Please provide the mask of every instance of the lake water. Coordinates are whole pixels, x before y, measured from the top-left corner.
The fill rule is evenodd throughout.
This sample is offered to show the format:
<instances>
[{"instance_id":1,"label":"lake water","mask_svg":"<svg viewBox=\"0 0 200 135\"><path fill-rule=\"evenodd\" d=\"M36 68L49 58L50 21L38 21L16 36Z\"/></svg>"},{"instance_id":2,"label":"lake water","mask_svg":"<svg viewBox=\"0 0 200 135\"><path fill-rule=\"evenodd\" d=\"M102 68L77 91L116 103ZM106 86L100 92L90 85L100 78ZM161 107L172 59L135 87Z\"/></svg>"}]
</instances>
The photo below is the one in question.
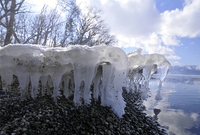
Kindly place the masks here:
<instances>
[{"instance_id":1,"label":"lake water","mask_svg":"<svg viewBox=\"0 0 200 135\"><path fill-rule=\"evenodd\" d=\"M154 79L151 80L150 85L150 97L145 102L144 100L144 104L146 107L146 111L148 115L154 116L161 125L165 127L170 135L200 135L200 76L190 75L192 76L176 75L168 75L163 84L162 89L160 93L162 100L156 101L155 98L156 95L158 90L158 76L154 76ZM161 112L155 117L154 112L155 108L160 110Z\"/></svg>"}]
</instances>

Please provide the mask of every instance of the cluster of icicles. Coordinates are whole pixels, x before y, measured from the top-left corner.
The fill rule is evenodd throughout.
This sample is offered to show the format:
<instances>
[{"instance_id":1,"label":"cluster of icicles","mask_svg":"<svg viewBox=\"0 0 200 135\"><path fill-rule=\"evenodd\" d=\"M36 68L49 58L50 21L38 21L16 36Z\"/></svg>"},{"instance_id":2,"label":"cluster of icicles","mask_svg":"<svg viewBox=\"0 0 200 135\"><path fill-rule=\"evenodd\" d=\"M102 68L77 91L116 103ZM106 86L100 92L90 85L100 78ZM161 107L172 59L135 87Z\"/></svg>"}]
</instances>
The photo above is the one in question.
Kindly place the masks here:
<instances>
[{"instance_id":1,"label":"cluster of icicles","mask_svg":"<svg viewBox=\"0 0 200 135\"><path fill-rule=\"evenodd\" d=\"M37 97L39 95L51 94L55 101L59 97L63 95L67 98L73 95L73 101L75 105L90 104L92 96L96 100L100 98L102 106L110 106L115 113L120 117L125 113L124 109L126 105L122 96L122 86L128 83L129 88L133 86L135 87L134 84L147 85L151 76L158 68L162 68L161 83L167 74L170 64L163 56L158 54L144 55L141 54L141 49L127 55L124 51L119 48L110 46L101 45L99 46L89 47L85 45L74 45L63 48L59 47L54 48L37 45L17 44L13 44L0 48L0 74L3 86L3 90L10 91L13 79L13 75L17 76L19 84L19 91L22 97L29 95L33 98ZM38 89L40 80L42 86L41 90ZM48 86L53 86L53 91L47 88ZM31 89L29 93L28 86L31 82ZM93 89L90 88L92 84Z\"/></svg>"}]
</instances>

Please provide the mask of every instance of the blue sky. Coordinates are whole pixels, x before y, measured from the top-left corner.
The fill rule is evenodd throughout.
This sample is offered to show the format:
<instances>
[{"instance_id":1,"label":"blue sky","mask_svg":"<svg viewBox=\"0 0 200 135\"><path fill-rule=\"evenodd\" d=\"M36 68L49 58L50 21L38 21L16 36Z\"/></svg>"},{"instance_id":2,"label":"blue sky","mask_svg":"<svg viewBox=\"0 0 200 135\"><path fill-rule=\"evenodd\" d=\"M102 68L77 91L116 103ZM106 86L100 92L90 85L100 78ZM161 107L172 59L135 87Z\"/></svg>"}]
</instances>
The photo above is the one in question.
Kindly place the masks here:
<instances>
[{"instance_id":1,"label":"blue sky","mask_svg":"<svg viewBox=\"0 0 200 135\"><path fill-rule=\"evenodd\" d=\"M115 35L119 42L115 46L122 48L126 52L132 52L138 48L142 48L143 53L158 53L163 55L170 61L172 65L200 65L200 0L76 0L77 4L84 8L84 4L93 6L102 11L102 16L105 22L110 29L111 34ZM51 6L55 6L56 0L51 0L49 3L49 0L32 0L34 3L47 4Z\"/></svg>"}]
</instances>

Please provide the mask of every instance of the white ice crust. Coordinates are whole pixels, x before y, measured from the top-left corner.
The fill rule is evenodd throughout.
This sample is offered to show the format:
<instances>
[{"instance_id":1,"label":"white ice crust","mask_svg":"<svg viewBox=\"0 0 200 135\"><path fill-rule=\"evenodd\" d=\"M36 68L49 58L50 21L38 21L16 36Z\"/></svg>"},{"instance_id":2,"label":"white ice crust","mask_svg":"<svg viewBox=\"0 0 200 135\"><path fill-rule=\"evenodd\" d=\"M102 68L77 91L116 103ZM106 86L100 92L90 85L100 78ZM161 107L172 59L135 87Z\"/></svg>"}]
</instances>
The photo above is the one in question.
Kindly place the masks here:
<instances>
[{"instance_id":1,"label":"white ice crust","mask_svg":"<svg viewBox=\"0 0 200 135\"><path fill-rule=\"evenodd\" d=\"M72 94L75 105L90 104L92 96L96 100L100 97L102 106L110 106L115 113L120 117L125 113L124 109L126 105L122 96L122 87L129 79L130 85L138 83L139 84L142 80L144 84L148 84L151 76L158 68L162 68L161 83L169 71L170 63L165 58L164 56L158 54L142 55L141 53L141 49L127 55L125 53L122 49L116 47L103 45L91 47L84 45L77 45L69 46L64 48L58 47L55 48L29 44L11 44L0 48L0 74L3 84L3 88L6 92L10 90L10 86L13 80L13 74L18 77L20 93L22 97L29 95L34 98L41 94L43 96L46 94L52 95L55 101L62 95L67 98ZM41 81L42 89L38 91L39 80ZM31 83L31 93L27 91L29 83ZM93 85L93 90L91 90L91 85ZM52 86L53 90L49 91ZM142 74L139 70L143 70ZM146 93L144 89L142 93Z\"/></svg>"}]
</instances>

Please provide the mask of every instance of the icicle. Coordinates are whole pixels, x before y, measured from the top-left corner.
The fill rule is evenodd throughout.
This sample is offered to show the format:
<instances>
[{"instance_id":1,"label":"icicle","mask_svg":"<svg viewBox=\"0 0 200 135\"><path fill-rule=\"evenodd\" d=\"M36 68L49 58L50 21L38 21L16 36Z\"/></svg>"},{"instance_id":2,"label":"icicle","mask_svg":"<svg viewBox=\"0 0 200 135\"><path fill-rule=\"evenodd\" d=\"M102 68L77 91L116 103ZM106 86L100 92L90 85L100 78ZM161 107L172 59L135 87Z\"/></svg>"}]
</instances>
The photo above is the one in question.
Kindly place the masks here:
<instances>
[{"instance_id":1,"label":"icicle","mask_svg":"<svg viewBox=\"0 0 200 135\"><path fill-rule=\"evenodd\" d=\"M42 88L41 92L42 94L43 97L46 93L46 88L48 77L48 75L43 75L40 77Z\"/></svg>"},{"instance_id":2,"label":"icicle","mask_svg":"<svg viewBox=\"0 0 200 135\"><path fill-rule=\"evenodd\" d=\"M93 80L94 87L93 90L93 98L96 100L98 100L99 96L100 96L101 86L102 70L102 66L98 66L96 70L97 70L96 73L96 74Z\"/></svg>"},{"instance_id":3,"label":"icicle","mask_svg":"<svg viewBox=\"0 0 200 135\"><path fill-rule=\"evenodd\" d=\"M83 96L85 105L86 104L90 104L91 101L90 88L93 79L95 75L95 70L96 66L99 62L99 58L98 53L95 52L95 50L87 46L75 45L77 46L71 46L70 45L69 50L65 55L65 57L70 59L72 66L73 64L74 74L74 81L75 85L74 98L74 103L78 105L80 105L80 86L82 81L84 81L84 89Z\"/></svg>"},{"instance_id":4,"label":"icicle","mask_svg":"<svg viewBox=\"0 0 200 135\"><path fill-rule=\"evenodd\" d=\"M63 78L64 87L63 90L63 95L66 97L64 98L69 98L70 94L69 88L69 84L71 77L67 76L66 76L64 77Z\"/></svg>"},{"instance_id":5,"label":"icicle","mask_svg":"<svg viewBox=\"0 0 200 135\"><path fill-rule=\"evenodd\" d=\"M112 69L110 64L103 64L102 67L103 71L102 82L102 87L101 91L102 89L101 94L101 105L104 106L110 102L108 102L106 100L106 92L109 91L108 87L108 83L111 81L109 80L111 75Z\"/></svg>"}]
</instances>

